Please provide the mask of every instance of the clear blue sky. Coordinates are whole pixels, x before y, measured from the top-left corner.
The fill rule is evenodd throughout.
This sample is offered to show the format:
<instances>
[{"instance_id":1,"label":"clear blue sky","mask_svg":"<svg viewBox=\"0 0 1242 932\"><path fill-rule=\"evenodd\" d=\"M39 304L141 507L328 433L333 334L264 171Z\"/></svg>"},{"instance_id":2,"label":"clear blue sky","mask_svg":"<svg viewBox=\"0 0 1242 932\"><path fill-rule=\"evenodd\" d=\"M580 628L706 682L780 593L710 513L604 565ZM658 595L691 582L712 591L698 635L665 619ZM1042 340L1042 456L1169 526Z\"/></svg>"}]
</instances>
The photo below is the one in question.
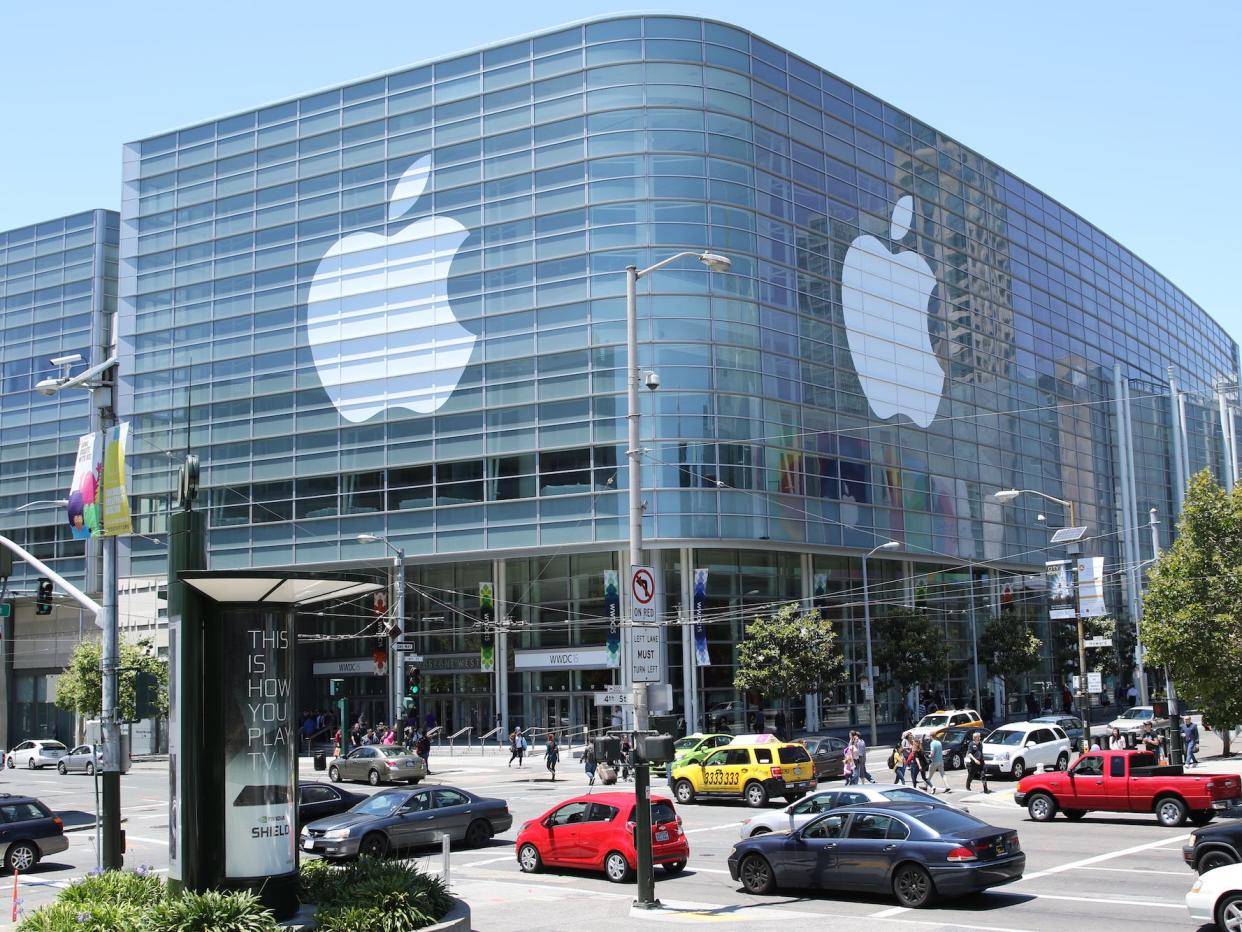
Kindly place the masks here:
<instances>
[{"instance_id":1,"label":"clear blue sky","mask_svg":"<svg viewBox=\"0 0 1242 932\"><path fill-rule=\"evenodd\" d=\"M1238 295L1239 166L1242 161L1242 71L1238 64L1242 4L1220 0L1192 4L1092 2L908 4L718 2L673 11L709 15L746 27L900 107L1018 174L1114 236L1159 269L1242 341L1242 303ZM122 142L584 17L627 9L599 2L349 3L216 0L209 4L9 4L4 13L0 78L4 91L0 153L0 230L93 207L118 208Z\"/></svg>"}]
</instances>

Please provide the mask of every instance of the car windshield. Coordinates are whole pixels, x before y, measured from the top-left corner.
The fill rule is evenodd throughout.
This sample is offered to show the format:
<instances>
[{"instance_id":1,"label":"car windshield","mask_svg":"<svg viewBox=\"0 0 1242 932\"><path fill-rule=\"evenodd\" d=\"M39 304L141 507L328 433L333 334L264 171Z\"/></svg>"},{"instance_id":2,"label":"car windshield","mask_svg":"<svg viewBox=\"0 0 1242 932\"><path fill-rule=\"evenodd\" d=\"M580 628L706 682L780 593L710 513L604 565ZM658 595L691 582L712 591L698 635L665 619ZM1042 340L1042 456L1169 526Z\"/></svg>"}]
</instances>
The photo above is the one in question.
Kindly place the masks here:
<instances>
[{"instance_id":1,"label":"car windshield","mask_svg":"<svg viewBox=\"0 0 1242 932\"><path fill-rule=\"evenodd\" d=\"M919 723L918 727L923 728L930 728L939 727L948 724L950 717L946 714L930 714L925 716Z\"/></svg>"},{"instance_id":2,"label":"car windshield","mask_svg":"<svg viewBox=\"0 0 1242 932\"><path fill-rule=\"evenodd\" d=\"M1122 719L1135 720L1140 720L1154 718L1152 709L1133 708L1126 711L1121 717Z\"/></svg>"},{"instance_id":3,"label":"car windshield","mask_svg":"<svg viewBox=\"0 0 1242 932\"><path fill-rule=\"evenodd\" d=\"M698 744L701 739L696 737L686 737L676 741L673 748L678 751L682 751L693 750Z\"/></svg>"},{"instance_id":4,"label":"car windshield","mask_svg":"<svg viewBox=\"0 0 1242 932\"><path fill-rule=\"evenodd\" d=\"M1016 746L1022 744L1026 732L1017 730L1005 729L996 729L985 738L985 743L1009 746Z\"/></svg>"},{"instance_id":5,"label":"car windshield","mask_svg":"<svg viewBox=\"0 0 1242 932\"><path fill-rule=\"evenodd\" d=\"M986 827L986 823L970 815L954 809L938 807L918 816L918 820L927 827L942 835L960 833Z\"/></svg>"},{"instance_id":6,"label":"car windshield","mask_svg":"<svg viewBox=\"0 0 1242 932\"><path fill-rule=\"evenodd\" d=\"M401 757L408 756L408 752L402 748L392 747L380 747L378 749L384 757Z\"/></svg>"},{"instance_id":7,"label":"car windshield","mask_svg":"<svg viewBox=\"0 0 1242 932\"><path fill-rule=\"evenodd\" d=\"M390 815L406 801L407 797L402 794L388 794L380 793L369 797L353 807L350 811L354 813L380 817Z\"/></svg>"}]
</instances>

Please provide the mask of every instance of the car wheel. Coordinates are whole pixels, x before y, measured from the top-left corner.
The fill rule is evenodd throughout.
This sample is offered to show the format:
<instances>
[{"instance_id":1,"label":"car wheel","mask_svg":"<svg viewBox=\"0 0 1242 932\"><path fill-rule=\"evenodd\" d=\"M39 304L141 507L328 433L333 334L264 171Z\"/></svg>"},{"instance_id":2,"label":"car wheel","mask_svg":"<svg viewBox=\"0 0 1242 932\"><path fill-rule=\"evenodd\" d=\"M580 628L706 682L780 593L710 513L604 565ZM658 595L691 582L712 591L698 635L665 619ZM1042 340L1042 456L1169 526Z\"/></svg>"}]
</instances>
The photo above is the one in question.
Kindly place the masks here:
<instances>
[{"instance_id":1,"label":"car wheel","mask_svg":"<svg viewBox=\"0 0 1242 932\"><path fill-rule=\"evenodd\" d=\"M538 851L533 844L523 844L519 850L518 855L518 861L520 869L524 872L531 873L538 873L542 868L542 862Z\"/></svg>"},{"instance_id":2,"label":"car wheel","mask_svg":"<svg viewBox=\"0 0 1242 932\"><path fill-rule=\"evenodd\" d=\"M666 873L670 875L675 875L684 871L687 862L683 860L681 861L670 862L663 865L663 868Z\"/></svg>"},{"instance_id":3,"label":"car wheel","mask_svg":"<svg viewBox=\"0 0 1242 932\"><path fill-rule=\"evenodd\" d=\"M949 757L948 762L949 769L954 770L962 769L962 755L958 752L952 752Z\"/></svg>"},{"instance_id":4,"label":"car wheel","mask_svg":"<svg viewBox=\"0 0 1242 932\"><path fill-rule=\"evenodd\" d=\"M93 776L95 771L95 767L94 763L88 762L85 767L85 772L87 776Z\"/></svg>"},{"instance_id":5,"label":"car wheel","mask_svg":"<svg viewBox=\"0 0 1242 932\"><path fill-rule=\"evenodd\" d=\"M915 864L905 864L898 869L893 879L893 890L900 904L907 908L919 908L928 904L933 897L934 889L931 878L925 869Z\"/></svg>"},{"instance_id":6,"label":"car wheel","mask_svg":"<svg viewBox=\"0 0 1242 932\"><path fill-rule=\"evenodd\" d=\"M339 769L334 765L329 768L328 774L331 782L340 782L341 778Z\"/></svg>"},{"instance_id":7,"label":"car wheel","mask_svg":"<svg viewBox=\"0 0 1242 932\"><path fill-rule=\"evenodd\" d=\"M31 869L39 861L39 851L31 842L21 841L10 846L6 859L6 866L9 872L23 873Z\"/></svg>"},{"instance_id":8,"label":"car wheel","mask_svg":"<svg viewBox=\"0 0 1242 932\"><path fill-rule=\"evenodd\" d=\"M768 861L763 856L756 854L750 854L745 857L741 863L739 870L740 879L747 892L757 895L769 894L775 890L776 886L774 873Z\"/></svg>"},{"instance_id":9,"label":"car wheel","mask_svg":"<svg viewBox=\"0 0 1242 932\"><path fill-rule=\"evenodd\" d=\"M1242 929L1242 894L1234 892L1222 897L1218 902L1215 915L1217 927L1228 932L1237 932Z\"/></svg>"},{"instance_id":10,"label":"car wheel","mask_svg":"<svg viewBox=\"0 0 1242 932\"><path fill-rule=\"evenodd\" d=\"M423 778L421 776L416 778L411 778L408 782L412 785L416 785L420 783Z\"/></svg>"},{"instance_id":11,"label":"car wheel","mask_svg":"<svg viewBox=\"0 0 1242 932\"><path fill-rule=\"evenodd\" d=\"M1221 851L1209 851L1200 857L1197 866L1197 870L1199 874L1203 874L1220 867L1235 863L1234 859L1226 853Z\"/></svg>"},{"instance_id":12,"label":"car wheel","mask_svg":"<svg viewBox=\"0 0 1242 932\"><path fill-rule=\"evenodd\" d=\"M604 871L608 880L615 883L624 883L630 880L632 871L624 855L616 851L608 853L604 860Z\"/></svg>"},{"instance_id":13,"label":"car wheel","mask_svg":"<svg viewBox=\"0 0 1242 932\"><path fill-rule=\"evenodd\" d=\"M1014 760L1011 770L1011 778L1016 781L1020 780L1025 776L1027 771L1025 763L1021 758Z\"/></svg>"},{"instance_id":14,"label":"car wheel","mask_svg":"<svg viewBox=\"0 0 1242 932\"><path fill-rule=\"evenodd\" d=\"M1068 769L1069 761L1069 757L1068 753L1063 753L1058 756L1055 769L1058 771L1065 771Z\"/></svg>"},{"instance_id":15,"label":"car wheel","mask_svg":"<svg viewBox=\"0 0 1242 932\"><path fill-rule=\"evenodd\" d=\"M57 765L57 769L60 775L67 775L68 769L64 762L59 762Z\"/></svg>"},{"instance_id":16,"label":"car wheel","mask_svg":"<svg viewBox=\"0 0 1242 932\"><path fill-rule=\"evenodd\" d=\"M8 769L15 769L15 762L13 757L9 756L6 761Z\"/></svg>"},{"instance_id":17,"label":"car wheel","mask_svg":"<svg viewBox=\"0 0 1242 932\"><path fill-rule=\"evenodd\" d=\"M759 782L752 782L745 787L744 796L747 805L753 808L760 808L765 806L768 801L768 795L766 790Z\"/></svg>"},{"instance_id":18,"label":"car wheel","mask_svg":"<svg viewBox=\"0 0 1242 932\"><path fill-rule=\"evenodd\" d=\"M1067 809L1062 811L1066 818L1072 821L1077 821L1082 819L1085 815L1087 811L1080 809Z\"/></svg>"},{"instance_id":19,"label":"car wheel","mask_svg":"<svg viewBox=\"0 0 1242 932\"><path fill-rule=\"evenodd\" d=\"M382 833L372 832L365 836L359 846L359 855L363 857L382 858L387 854L389 846L388 840Z\"/></svg>"},{"instance_id":20,"label":"car wheel","mask_svg":"<svg viewBox=\"0 0 1242 932\"><path fill-rule=\"evenodd\" d=\"M695 791L692 784L687 779L679 779L674 786L674 793L679 803L684 804L694 803L695 799Z\"/></svg>"},{"instance_id":21,"label":"car wheel","mask_svg":"<svg viewBox=\"0 0 1242 932\"><path fill-rule=\"evenodd\" d=\"M35 761L33 757L29 757L27 760L27 770L36 770L36 765Z\"/></svg>"},{"instance_id":22,"label":"car wheel","mask_svg":"<svg viewBox=\"0 0 1242 932\"><path fill-rule=\"evenodd\" d=\"M380 775L378 771L372 768L368 773L368 781L371 786L377 786L380 782Z\"/></svg>"},{"instance_id":23,"label":"car wheel","mask_svg":"<svg viewBox=\"0 0 1242 932\"><path fill-rule=\"evenodd\" d=\"M1036 793L1028 800L1027 807L1031 820L1038 822L1048 822L1055 816L1057 809L1056 803L1047 793Z\"/></svg>"},{"instance_id":24,"label":"car wheel","mask_svg":"<svg viewBox=\"0 0 1242 932\"><path fill-rule=\"evenodd\" d=\"M480 819L471 823L468 828L466 834L465 839L467 846L474 848L483 847L490 841L492 834L490 825L486 820Z\"/></svg>"},{"instance_id":25,"label":"car wheel","mask_svg":"<svg viewBox=\"0 0 1242 932\"><path fill-rule=\"evenodd\" d=\"M755 837L770 833L771 830L768 827L762 826L757 827L751 832L749 837Z\"/></svg>"},{"instance_id":26,"label":"car wheel","mask_svg":"<svg viewBox=\"0 0 1242 932\"><path fill-rule=\"evenodd\" d=\"M1162 826L1172 828L1181 826L1186 819L1187 811L1186 806L1178 799L1171 797L1167 797L1156 802L1156 813L1158 821Z\"/></svg>"}]
</instances>

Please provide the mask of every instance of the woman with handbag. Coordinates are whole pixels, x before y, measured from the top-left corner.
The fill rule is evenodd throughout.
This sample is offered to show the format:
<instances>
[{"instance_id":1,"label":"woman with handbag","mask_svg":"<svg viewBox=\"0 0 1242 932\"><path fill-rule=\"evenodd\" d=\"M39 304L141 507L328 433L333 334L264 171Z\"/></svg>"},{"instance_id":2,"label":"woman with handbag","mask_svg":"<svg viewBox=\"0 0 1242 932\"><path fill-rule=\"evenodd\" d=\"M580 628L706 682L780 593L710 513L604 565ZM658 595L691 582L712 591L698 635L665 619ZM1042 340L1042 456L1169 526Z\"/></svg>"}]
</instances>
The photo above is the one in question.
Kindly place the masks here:
<instances>
[{"instance_id":1,"label":"woman with handbag","mask_svg":"<svg viewBox=\"0 0 1242 932\"><path fill-rule=\"evenodd\" d=\"M521 726L516 726L510 737L510 742L511 756L509 762L510 767L514 759L517 759L520 769L523 765L523 760L527 744L526 738L524 737Z\"/></svg>"}]
</instances>

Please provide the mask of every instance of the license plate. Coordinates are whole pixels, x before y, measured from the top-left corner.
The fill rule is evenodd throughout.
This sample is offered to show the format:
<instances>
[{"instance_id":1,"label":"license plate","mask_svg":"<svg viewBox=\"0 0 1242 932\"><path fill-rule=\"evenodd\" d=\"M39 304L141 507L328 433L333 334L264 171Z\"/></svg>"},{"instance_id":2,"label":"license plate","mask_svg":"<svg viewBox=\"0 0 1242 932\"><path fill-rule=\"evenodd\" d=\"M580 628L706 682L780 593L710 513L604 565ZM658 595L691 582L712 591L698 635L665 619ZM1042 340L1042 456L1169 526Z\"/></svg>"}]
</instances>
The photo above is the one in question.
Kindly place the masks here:
<instances>
[{"instance_id":1,"label":"license plate","mask_svg":"<svg viewBox=\"0 0 1242 932\"><path fill-rule=\"evenodd\" d=\"M1000 856L1001 855L1005 855L1007 851L1006 847L1002 843L995 846L996 855Z\"/></svg>"},{"instance_id":2,"label":"license plate","mask_svg":"<svg viewBox=\"0 0 1242 932\"><path fill-rule=\"evenodd\" d=\"M657 842L667 842L669 839L669 834L666 832L658 832L655 837Z\"/></svg>"},{"instance_id":3,"label":"license plate","mask_svg":"<svg viewBox=\"0 0 1242 932\"><path fill-rule=\"evenodd\" d=\"M310 838L303 839L302 845L303 849L308 850L314 850L314 840Z\"/></svg>"}]
</instances>

